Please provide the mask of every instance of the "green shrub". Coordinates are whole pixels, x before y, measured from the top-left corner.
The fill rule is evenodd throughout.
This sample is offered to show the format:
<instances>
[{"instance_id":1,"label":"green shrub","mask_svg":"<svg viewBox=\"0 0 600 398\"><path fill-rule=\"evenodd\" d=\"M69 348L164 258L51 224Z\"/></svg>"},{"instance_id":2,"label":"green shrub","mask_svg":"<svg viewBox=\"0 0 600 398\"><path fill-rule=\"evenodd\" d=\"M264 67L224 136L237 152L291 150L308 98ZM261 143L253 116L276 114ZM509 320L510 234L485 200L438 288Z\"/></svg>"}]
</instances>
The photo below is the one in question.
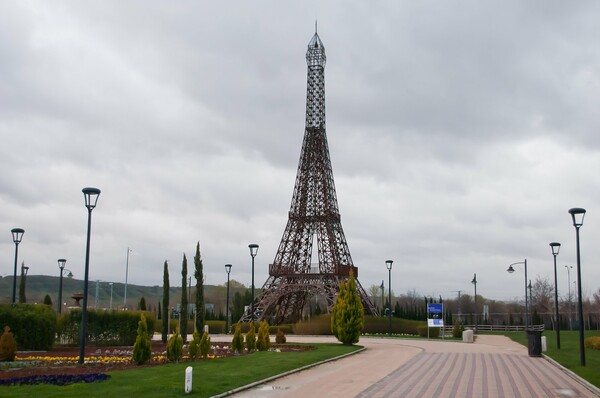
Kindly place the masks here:
<instances>
[{"instance_id":1,"label":"green shrub","mask_svg":"<svg viewBox=\"0 0 600 398\"><path fill-rule=\"evenodd\" d=\"M425 321L410 320L392 317L391 321L393 334L412 335L416 336L419 334L418 329L419 326L426 325ZM366 334L388 334L389 330L389 318L385 317L365 316L365 325L363 331Z\"/></svg>"},{"instance_id":2,"label":"green shrub","mask_svg":"<svg viewBox=\"0 0 600 398\"><path fill-rule=\"evenodd\" d=\"M200 341L200 353L202 357L206 359L208 355L211 345L211 341L209 336L207 332L204 332Z\"/></svg>"},{"instance_id":3,"label":"green shrub","mask_svg":"<svg viewBox=\"0 0 600 398\"><path fill-rule=\"evenodd\" d=\"M332 333L342 344L351 345L358 342L364 326L364 309L359 295L358 294L355 279L351 273L347 282L341 281L340 286L340 290L331 312L331 329Z\"/></svg>"},{"instance_id":4,"label":"green shrub","mask_svg":"<svg viewBox=\"0 0 600 398\"><path fill-rule=\"evenodd\" d=\"M276 343L279 344L285 344L286 342L286 337L284 333L281 329L277 329L276 339Z\"/></svg>"},{"instance_id":5,"label":"green shrub","mask_svg":"<svg viewBox=\"0 0 600 398\"><path fill-rule=\"evenodd\" d=\"M199 358L200 356L200 337L197 330L195 331L194 331L192 336L192 340L189 345L189 355L190 359L194 360Z\"/></svg>"},{"instance_id":6,"label":"green shrub","mask_svg":"<svg viewBox=\"0 0 600 398\"><path fill-rule=\"evenodd\" d=\"M12 333L10 331L10 326L5 326L3 334L0 337L0 361L14 361L16 355L17 349L17 344Z\"/></svg>"},{"instance_id":7,"label":"green shrub","mask_svg":"<svg viewBox=\"0 0 600 398\"><path fill-rule=\"evenodd\" d=\"M177 362L182 358L183 352L183 340L180 334L178 329L176 329L176 333L172 334L167 344L167 360Z\"/></svg>"},{"instance_id":8,"label":"green shrub","mask_svg":"<svg viewBox=\"0 0 600 398\"><path fill-rule=\"evenodd\" d=\"M293 324L281 324L283 325L274 326L270 326L269 329L269 334L277 334L280 329L285 335L293 334Z\"/></svg>"},{"instance_id":9,"label":"green shrub","mask_svg":"<svg viewBox=\"0 0 600 398\"><path fill-rule=\"evenodd\" d=\"M53 345L55 340L57 321L56 314L53 309L46 305L40 304L2 304L0 307L0 325L9 326L12 333L17 343L18 350L49 350Z\"/></svg>"},{"instance_id":10,"label":"green shrub","mask_svg":"<svg viewBox=\"0 0 600 398\"><path fill-rule=\"evenodd\" d=\"M213 320L205 320L204 324L209 326L209 334L225 334L226 323L225 321Z\"/></svg>"},{"instance_id":11,"label":"green shrub","mask_svg":"<svg viewBox=\"0 0 600 398\"><path fill-rule=\"evenodd\" d=\"M254 323L251 323L249 331L247 332L245 337L246 343L246 349L250 352L254 351L256 348L256 337L255 328L253 324Z\"/></svg>"},{"instance_id":12,"label":"green shrub","mask_svg":"<svg viewBox=\"0 0 600 398\"><path fill-rule=\"evenodd\" d=\"M331 316L327 314L322 314L324 315L315 316L310 319L311 320L301 321L293 325L293 333L299 335L331 335Z\"/></svg>"},{"instance_id":13,"label":"green shrub","mask_svg":"<svg viewBox=\"0 0 600 398\"><path fill-rule=\"evenodd\" d=\"M260 351L265 351L270 349L271 345L270 341L269 328L267 321L262 321L259 325L257 344L257 349Z\"/></svg>"},{"instance_id":14,"label":"green shrub","mask_svg":"<svg viewBox=\"0 0 600 398\"><path fill-rule=\"evenodd\" d=\"M144 363L151 359L152 355L151 341L148 333L146 321L144 314L142 312L141 318L138 324L137 337L133 349L132 356L132 360L139 365Z\"/></svg>"},{"instance_id":15,"label":"green shrub","mask_svg":"<svg viewBox=\"0 0 600 398\"><path fill-rule=\"evenodd\" d=\"M462 334L464 330L465 330L463 325L457 321L454 324L452 331L452 334L454 338L462 338Z\"/></svg>"},{"instance_id":16,"label":"green shrub","mask_svg":"<svg viewBox=\"0 0 600 398\"><path fill-rule=\"evenodd\" d=\"M586 348L589 348L595 350L600 350L600 336L592 336L594 337L589 337L584 340L584 344Z\"/></svg>"},{"instance_id":17,"label":"green shrub","mask_svg":"<svg viewBox=\"0 0 600 398\"><path fill-rule=\"evenodd\" d=\"M244 348L244 340L241 332L241 328L240 323L236 324L234 333L231 346L233 351L237 353L242 353Z\"/></svg>"},{"instance_id":18,"label":"green shrub","mask_svg":"<svg viewBox=\"0 0 600 398\"><path fill-rule=\"evenodd\" d=\"M439 338L440 334L440 329L442 329L438 327L434 327L428 328L425 324L424 326L419 326L418 329L419 336L424 337L428 337L428 332L430 338ZM428 331L429 328L429 332Z\"/></svg>"}]
</instances>

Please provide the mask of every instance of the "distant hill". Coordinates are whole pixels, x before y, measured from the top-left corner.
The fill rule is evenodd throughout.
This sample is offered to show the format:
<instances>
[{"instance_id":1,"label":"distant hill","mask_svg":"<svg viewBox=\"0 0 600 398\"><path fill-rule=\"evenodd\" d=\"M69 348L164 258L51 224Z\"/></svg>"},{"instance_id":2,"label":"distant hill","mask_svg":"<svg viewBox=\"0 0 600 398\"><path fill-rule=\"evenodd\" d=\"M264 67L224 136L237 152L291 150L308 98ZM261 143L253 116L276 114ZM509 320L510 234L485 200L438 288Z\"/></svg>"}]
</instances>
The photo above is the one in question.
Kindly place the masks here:
<instances>
[{"instance_id":1,"label":"distant hill","mask_svg":"<svg viewBox=\"0 0 600 398\"><path fill-rule=\"evenodd\" d=\"M26 281L26 297L28 303L42 303L47 293L52 300L53 307L57 308L59 289L59 276L28 275ZM157 306L162 301L163 286L144 286L127 284L127 308L132 309L138 309L139 300L144 296L148 310L157 311ZM97 282L90 279L88 286L88 308L110 308L111 298L111 285L107 282ZM226 285L204 285L205 302L213 304L216 313L225 313L226 299ZM72 278L63 277L63 284L62 301L68 306L73 306L76 302L70 297L75 293L83 293L83 280ZM12 299L13 276L0 278L0 303L10 303ZM124 298L125 284L114 282L112 288L112 309L122 309L124 305ZM170 287L170 306L175 307L181 300L181 287ZM237 282L232 280L230 284L230 301L236 292L242 293L246 288ZM194 281L192 278L192 288L189 294L191 304L194 300L195 292ZM18 300L19 279L18 275L16 296Z\"/></svg>"}]
</instances>

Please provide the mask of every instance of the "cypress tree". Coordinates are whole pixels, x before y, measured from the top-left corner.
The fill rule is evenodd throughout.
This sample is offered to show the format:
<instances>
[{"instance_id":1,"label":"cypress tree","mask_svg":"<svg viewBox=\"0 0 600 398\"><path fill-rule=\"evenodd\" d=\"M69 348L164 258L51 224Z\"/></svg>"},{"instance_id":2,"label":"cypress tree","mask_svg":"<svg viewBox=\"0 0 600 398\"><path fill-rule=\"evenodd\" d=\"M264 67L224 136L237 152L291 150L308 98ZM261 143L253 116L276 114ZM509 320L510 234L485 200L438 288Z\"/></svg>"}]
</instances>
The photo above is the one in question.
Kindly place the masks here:
<instances>
[{"instance_id":1,"label":"cypress tree","mask_svg":"<svg viewBox=\"0 0 600 398\"><path fill-rule=\"evenodd\" d=\"M195 296L196 318L195 323L196 329L202 332L204 327L205 314L204 295L203 282L204 284L203 269L203 265L201 257L200 252L199 242L197 242L196 251L194 258L195 271L194 276L196 280L196 292Z\"/></svg>"},{"instance_id":2,"label":"cypress tree","mask_svg":"<svg viewBox=\"0 0 600 398\"><path fill-rule=\"evenodd\" d=\"M144 311L146 311L147 310L145 298L143 297L141 297L139 304L139 310Z\"/></svg>"},{"instance_id":3,"label":"cypress tree","mask_svg":"<svg viewBox=\"0 0 600 398\"><path fill-rule=\"evenodd\" d=\"M364 309L356 288L356 283L353 275L351 274L347 283L340 282L340 290L335 303L332 309L331 324L331 329L336 338L345 345L351 345L358 342L364 326Z\"/></svg>"},{"instance_id":4,"label":"cypress tree","mask_svg":"<svg viewBox=\"0 0 600 398\"><path fill-rule=\"evenodd\" d=\"M170 290L169 281L168 264L166 260L164 263L163 282L163 292L162 311L163 315L162 324L162 342L165 343L167 342L169 329L169 288Z\"/></svg>"},{"instance_id":5,"label":"cypress tree","mask_svg":"<svg viewBox=\"0 0 600 398\"><path fill-rule=\"evenodd\" d=\"M43 304L47 305L52 306L52 301L49 295L47 293L46 296L44 298Z\"/></svg>"},{"instance_id":6,"label":"cypress tree","mask_svg":"<svg viewBox=\"0 0 600 398\"><path fill-rule=\"evenodd\" d=\"M185 253L184 253L183 257L181 274L182 276L181 302L181 307L179 323L180 323L180 331L182 339L184 343L187 341L187 332L188 310L187 283L187 259Z\"/></svg>"},{"instance_id":7,"label":"cypress tree","mask_svg":"<svg viewBox=\"0 0 600 398\"><path fill-rule=\"evenodd\" d=\"M135 343L133 347L132 356L132 360L139 365L144 363L151 359L152 355L151 342L148 332L147 326L146 319L142 312L141 318L138 324L137 335Z\"/></svg>"}]
</instances>

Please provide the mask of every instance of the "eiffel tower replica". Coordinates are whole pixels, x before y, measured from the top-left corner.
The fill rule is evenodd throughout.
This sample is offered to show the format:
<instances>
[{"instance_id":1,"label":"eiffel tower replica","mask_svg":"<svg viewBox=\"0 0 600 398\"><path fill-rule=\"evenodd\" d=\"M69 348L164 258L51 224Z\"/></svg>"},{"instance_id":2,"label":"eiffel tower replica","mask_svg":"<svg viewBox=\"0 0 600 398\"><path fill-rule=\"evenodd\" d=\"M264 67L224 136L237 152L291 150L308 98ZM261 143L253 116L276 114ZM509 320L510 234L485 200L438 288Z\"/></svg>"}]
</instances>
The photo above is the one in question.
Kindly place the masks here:
<instances>
[{"instance_id":1,"label":"eiffel tower replica","mask_svg":"<svg viewBox=\"0 0 600 398\"><path fill-rule=\"evenodd\" d=\"M377 310L358 281L358 270L353 263L341 224L325 128L325 92L324 71L326 60L325 49L316 31L309 43L306 58L308 66L306 110L306 125L293 196L287 224L273 263L269 267L269 276L255 302L253 317L250 305L241 318L241 322L268 320L271 324L294 323L301 319L304 306L311 297L325 298L329 313L335 301L341 280L347 280L351 272L356 279L357 289L367 314L377 315ZM316 236L318 263L310 263Z\"/></svg>"}]
</instances>

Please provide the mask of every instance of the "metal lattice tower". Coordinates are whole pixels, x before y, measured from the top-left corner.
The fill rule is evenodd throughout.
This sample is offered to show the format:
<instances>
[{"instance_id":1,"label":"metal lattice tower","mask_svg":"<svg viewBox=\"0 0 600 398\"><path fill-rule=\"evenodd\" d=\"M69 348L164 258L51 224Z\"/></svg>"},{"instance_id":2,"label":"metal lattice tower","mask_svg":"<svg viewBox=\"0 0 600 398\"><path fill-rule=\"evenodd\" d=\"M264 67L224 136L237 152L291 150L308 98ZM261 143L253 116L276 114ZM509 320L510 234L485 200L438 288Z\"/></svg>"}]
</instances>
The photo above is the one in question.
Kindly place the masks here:
<instances>
[{"instance_id":1,"label":"metal lattice tower","mask_svg":"<svg viewBox=\"0 0 600 398\"><path fill-rule=\"evenodd\" d=\"M271 324L292 323L301 319L303 309L309 298L314 296L325 298L328 313L335 302L341 280L346 280L352 272L356 279L359 271L353 264L341 224L325 128L325 92L324 71L326 60L325 49L316 31L308 46L306 57L308 66L305 133L288 221L274 261L269 267L269 276L255 302L255 320L268 319ZM376 315L377 311L357 279L357 288L366 313ZM310 263L315 239L317 244L318 263ZM250 306L241 319L242 323L252 321Z\"/></svg>"}]
</instances>

